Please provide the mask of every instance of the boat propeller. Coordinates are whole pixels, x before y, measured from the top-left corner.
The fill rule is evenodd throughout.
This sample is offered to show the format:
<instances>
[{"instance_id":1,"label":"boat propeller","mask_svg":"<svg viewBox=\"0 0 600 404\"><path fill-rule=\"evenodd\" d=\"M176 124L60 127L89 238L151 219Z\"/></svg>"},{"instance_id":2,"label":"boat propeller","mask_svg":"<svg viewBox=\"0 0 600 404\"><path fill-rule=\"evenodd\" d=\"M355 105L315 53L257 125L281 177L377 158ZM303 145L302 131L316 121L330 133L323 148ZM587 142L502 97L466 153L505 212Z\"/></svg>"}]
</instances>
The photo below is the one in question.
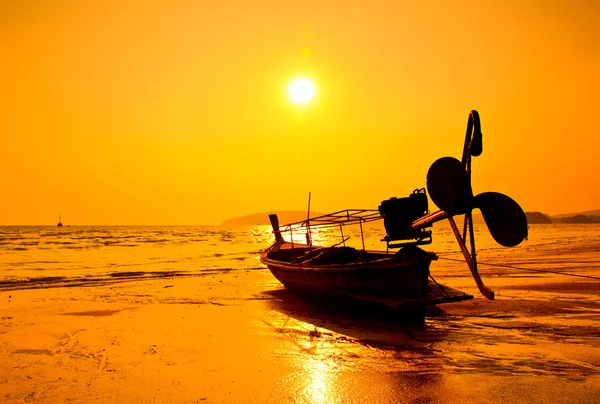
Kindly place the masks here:
<instances>
[{"instance_id":1,"label":"boat propeller","mask_svg":"<svg viewBox=\"0 0 600 404\"><path fill-rule=\"evenodd\" d=\"M504 194L495 192L486 192L474 196L471 188L470 179L461 162L452 157L443 157L433 163L427 174L427 188L432 201L437 205L439 209L451 215L465 214L476 208L480 210L491 234L495 241L506 247L513 247L521 243L527 236L527 220L524 212L516 201Z\"/></svg>"},{"instance_id":2,"label":"boat propeller","mask_svg":"<svg viewBox=\"0 0 600 404\"><path fill-rule=\"evenodd\" d=\"M513 247L519 244L527 237L528 229L526 216L519 204L508 196L495 192L486 192L474 196L471 185L471 156L479 156L482 152L482 136L478 111L471 111L467 126L467 131L463 151L462 162L452 157L443 157L434 162L427 173L427 189L432 200L441 211L431 213L412 223L411 228L420 228L443 219L448 219L462 252L480 291L487 298L494 300L494 292L483 284L477 269L472 213L473 208L479 209L494 240L503 246ZM464 215L464 225L462 235L454 220L454 215ZM470 239L470 245L466 246L468 234Z\"/></svg>"}]
</instances>

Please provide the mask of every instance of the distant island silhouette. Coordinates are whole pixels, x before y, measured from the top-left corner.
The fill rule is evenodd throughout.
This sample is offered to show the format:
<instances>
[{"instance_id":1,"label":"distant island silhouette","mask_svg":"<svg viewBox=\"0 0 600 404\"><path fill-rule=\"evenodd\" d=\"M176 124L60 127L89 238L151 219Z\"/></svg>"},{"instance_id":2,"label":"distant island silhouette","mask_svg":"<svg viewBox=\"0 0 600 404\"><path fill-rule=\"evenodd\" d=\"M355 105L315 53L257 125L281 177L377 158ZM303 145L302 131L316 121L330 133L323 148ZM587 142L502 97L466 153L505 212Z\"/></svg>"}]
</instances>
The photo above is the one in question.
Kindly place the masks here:
<instances>
[{"instance_id":1,"label":"distant island silhouette","mask_svg":"<svg viewBox=\"0 0 600 404\"><path fill-rule=\"evenodd\" d=\"M595 223L600 223L600 209L596 210L567 214L560 214L551 216L538 211L529 212L525 212L529 224L535 224L568 223L574 224ZM290 223L305 220L307 217L307 211L269 211L271 212L258 213L224 220L220 225L224 226L257 225L269 225L268 215L274 213L278 215L281 224ZM475 211L473 217L475 223L482 223L483 219L477 210ZM311 212L310 216L315 217L324 214L319 212Z\"/></svg>"},{"instance_id":2,"label":"distant island silhouette","mask_svg":"<svg viewBox=\"0 0 600 404\"><path fill-rule=\"evenodd\" d=\"M537 224L560 223L580 224L589 223L600 223L600 210L593 210L584 212L568 214L563 214L551 216L540 212L525 212L529 224Z\"/></svg>"},{"instance_id":3,"label":"distant island silhouette","mask_svg":"<svg viewBox=\"0 0 600 404\"><path fill-rule=\"evenodd\" d=\"M548 216L540 212L534 211L536 212L525 212L527 218L527 222L530 224L548 224L552 223L552 219Z\"/></svg>"}]
</instances>

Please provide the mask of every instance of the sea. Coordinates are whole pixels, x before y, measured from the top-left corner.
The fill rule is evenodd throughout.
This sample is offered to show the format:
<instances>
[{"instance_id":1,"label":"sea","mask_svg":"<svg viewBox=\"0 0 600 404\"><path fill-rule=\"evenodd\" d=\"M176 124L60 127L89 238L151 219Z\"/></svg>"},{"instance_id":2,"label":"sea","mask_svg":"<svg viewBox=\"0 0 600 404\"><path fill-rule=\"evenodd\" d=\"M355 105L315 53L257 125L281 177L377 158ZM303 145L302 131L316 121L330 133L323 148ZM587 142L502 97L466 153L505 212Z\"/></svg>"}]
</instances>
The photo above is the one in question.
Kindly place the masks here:
<instances>
[{"instance_id":1,"label":"sea","mask_svg":"<svg viewBox=\"0 0 600 404\"><path fill-rule=\"evenodd\" d=\"M260 261L260 253L274 241L271 227L264 225L230 227L208 226L0 226L0 290L73 286L88 286L150 278L185 276L198 276L212 272L260 270L268 270ZM529 226L528 238L515 248L505 248L495 243L485 225L475 224L477 256L482 276L517 274L557 275L594 278L600 276L600 224L534 224ZM433 276L470 276L452 232L445 221L433 225L433 242L421 248L436 253L440 259L430 267ZM345 228L343 236L338 229L311 229L313 243L320 245L334 245L347 238L346 245L374 250L385 250L383 228L368 226L362 229L354 227ZM305 241L305 233L291 234L295 241Z\"/></svg>"}]
</instances>

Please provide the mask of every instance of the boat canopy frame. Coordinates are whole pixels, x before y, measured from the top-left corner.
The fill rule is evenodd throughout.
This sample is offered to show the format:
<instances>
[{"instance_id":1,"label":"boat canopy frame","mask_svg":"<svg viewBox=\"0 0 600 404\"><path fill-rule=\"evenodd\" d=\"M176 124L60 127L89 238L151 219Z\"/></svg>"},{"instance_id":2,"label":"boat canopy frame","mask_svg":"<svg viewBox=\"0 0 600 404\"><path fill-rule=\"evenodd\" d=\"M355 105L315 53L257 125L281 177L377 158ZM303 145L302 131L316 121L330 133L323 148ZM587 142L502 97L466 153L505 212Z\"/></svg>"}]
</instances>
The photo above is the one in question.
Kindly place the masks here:
<instances>
[{"instance_id":1,"label":"boat canopy frame","mask_svg":"<svg viewBox=\"0 0 600 404\"><path fill-rule=\"evenodd\" d=\"M364 234L362 224L365 223L383 219L379 211L375 209L346 209L326 214L279 226L279 232L284 233L289 233L291 244L294 245L293 233L302 229L306 229L306 234L307 244L312 247L312 240L311 227L317 227L321 228L330 227L339 227L343 241L335 245L344 244L349 239L344 237L343 228L345 226L358 224L360 228L362 247L365 251Z\"/></svg>"}]
</instances>

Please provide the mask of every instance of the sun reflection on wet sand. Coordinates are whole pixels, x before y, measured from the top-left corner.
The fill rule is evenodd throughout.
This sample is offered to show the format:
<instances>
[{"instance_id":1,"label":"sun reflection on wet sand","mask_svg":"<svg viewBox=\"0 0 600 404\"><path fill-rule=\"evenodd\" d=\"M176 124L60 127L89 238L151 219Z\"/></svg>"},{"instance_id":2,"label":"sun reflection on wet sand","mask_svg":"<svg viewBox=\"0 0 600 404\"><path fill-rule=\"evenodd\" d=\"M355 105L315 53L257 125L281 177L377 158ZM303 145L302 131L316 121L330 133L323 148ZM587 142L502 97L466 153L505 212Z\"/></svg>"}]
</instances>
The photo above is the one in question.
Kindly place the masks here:
<instances>
[{"instance_id":1,"label":"sun reflection on wet sand","mask_svg":"<svg viewBox=\"0 0 600 404\"><path fill-rule=\"evenodd\" d=\"M316 403L326 403L335 402L335 398L333 394L335 390L334 385L335 376L332 364L324 362L322 358L308 357L303 364L304 368L303 369L307 377L307 384L302 393L307 398L309 402Z\"/></svg>"},{"instance_id":2,"label":"sun reflection on wet sand","mask_svg":"<svg viewBox=\"0 0 600 404\"><path fill-rule=\"evenodd\" d=\"M264 321L286 341L292 344L281 353L299 370L285 383L294 387L294 402L313 403L369 402L394 402L413 401L425 396L441 382L440 375L443 369L443 362L437 357L436 346L446 331L433 327L428 330L391 321L384 312L361 312L359 308L316 303L308 301L287 290L275 290L268 293L275 298L268 303L275 310L269 311L269 319Z\"/></svg>"}]
</instances>

